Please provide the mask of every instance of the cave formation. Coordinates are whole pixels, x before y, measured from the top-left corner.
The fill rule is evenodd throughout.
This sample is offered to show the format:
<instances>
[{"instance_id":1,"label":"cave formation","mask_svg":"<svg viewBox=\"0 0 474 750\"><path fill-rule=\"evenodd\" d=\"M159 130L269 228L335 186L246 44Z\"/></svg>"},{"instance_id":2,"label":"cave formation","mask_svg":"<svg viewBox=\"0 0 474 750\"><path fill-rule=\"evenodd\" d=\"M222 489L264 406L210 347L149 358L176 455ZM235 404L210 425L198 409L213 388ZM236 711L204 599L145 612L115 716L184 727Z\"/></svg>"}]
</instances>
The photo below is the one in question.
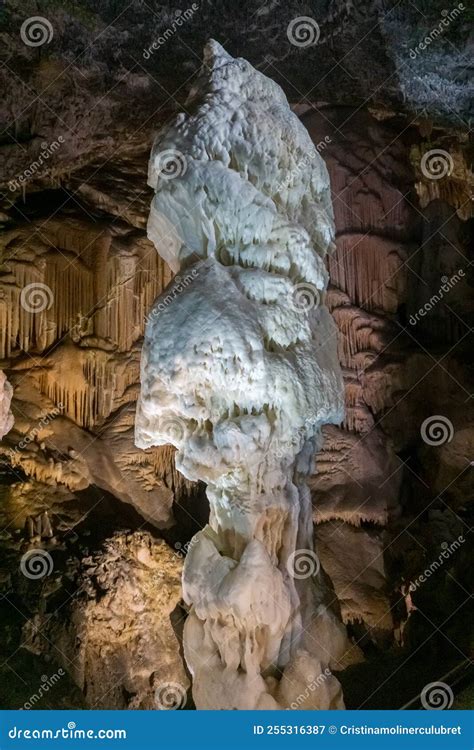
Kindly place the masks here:
<instances>
[{"instance_id":1,"label":"cave formation","mask_svg":"<svg viewBox=\"0 0 474 750\"><path fill-rule=\"evenodd\" d=\"M399 50L415 45L420 18L411 10L328 2L315 44L289 38L295 7L247 17L241 8L202 8L168 41L166 60L149 46L157 15L134 2L120 17L108 3L93 11L84 0L81 14L59 2L52 18L53 38L40 47L28 46L19 32L26 13L16 2L6 2L7 64L1 71L4 94L1 189L0 322L0 574L4 623L0 628L0 649L5 662L1 706L25 708L41 675L66 673L38 706L161 709L244 708L399 708L436 680L472 659L472 475L474 438L472 392L472 148L468 140L471 84L463 75L461 52L468 49L469 18L460 15L428 51L408 64ZM473 701L465 678L456 689L456 701ZM434 2L422 22L434 24L443 7ZM420 585L420 578L438 559L443 562ZM88 47L91 28L101 44Z\"/></svg>"},{"instance_id":2,"label":"cave formation","mask_svg":"<svg viewBox=\"0 0 474 750\"><path fill-rule=\"evenodd\" d=\"M210 509L210 524L192 538L183 573L183 597L191 609L184 630L184 653L193 678L193 696L197 709L288 708L318 675L350 663L352 646L324 600L330 601L314 553L310 494L306 485L320 441L321 425L343 421L343 389L334 322L321 300L327 287L327 274L323 260L335 237L328 176L323 162L297 117L292 113L280 88L241 59L233 59L214 41L206 46L200 83L186 107L197 112L186 120L181 117L156 140L150 162L149 183L155 188L147 234L178 274L151 308L142 354L141 390L136 419L136 444L142 448L174 443L176 468L190 480L206 482ZM338 681L331 674L305 705L314 708L343 708Z\"/></svg>"}]
</instances>

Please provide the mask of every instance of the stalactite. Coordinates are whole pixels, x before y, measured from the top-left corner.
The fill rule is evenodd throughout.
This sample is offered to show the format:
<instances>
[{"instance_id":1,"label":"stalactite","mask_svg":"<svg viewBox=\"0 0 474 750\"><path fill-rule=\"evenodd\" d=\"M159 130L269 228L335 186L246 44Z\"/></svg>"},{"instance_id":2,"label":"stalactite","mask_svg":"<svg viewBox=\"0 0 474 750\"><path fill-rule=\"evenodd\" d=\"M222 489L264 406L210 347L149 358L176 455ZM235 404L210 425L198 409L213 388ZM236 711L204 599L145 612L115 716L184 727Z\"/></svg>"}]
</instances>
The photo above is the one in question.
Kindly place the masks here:
<instances>
[{"instance_id":1,"label":"stalactite","mask_svg":"<svg viewBox=\"0 0 474 750\"><path fill-rule=\"evenodd\" d=\"M120 352L127 352L143 334L147 314L154 299L170 279L169 269L150 244L138 233L132 233L130 238L115 239L103 227L93 228L83 222L53 221L42 227L37 244L25 230L20 234L5 235L5 265L9 272L0 276L0 358L7 358L21 351L41 353L68 334L77 342L91 337L106 342L108 347L115 347ZM43 296L39 308L30 310L20 295L27 285L35 285Z\"/></svg>"},{"instance_id":2,"label":"stalactite","mask_svg":"<svg viewBox=\"0 0 474 750\"><path fill-rule=\"evenodd\" d=\"M359 371L364 370L376 358L376 354L384 348L384 334L387 327L386 321L374 315L369 315L359 308L348 305L333 308L332 312L340 333L338 340L338 346L339 358L342 366Z\"/></svg>"},{"instance_id":3,"label":"stalactite","mask_svg":"<svg viewBox=\"0 0 474 750\"><path fill-rule=\"evenodd\" d=\"M69 417L77 424L86 427L93 427L108 417L127 388L136 383L138 374L136 364L129 360L119 361L113 354L95 349L78 349L70 345L61 347L50 356L41 371L39 380L40 390Z\"/></svg>"},{"instance_id":4,"label":"stalactite","mask_svg":"<svg viewBox=\"0 0 474 750\"><path fill-rule=\"evenodd\" d=\"M360 307L370 311L376 310L394 313L404 296L405 285L403 264L406 254L405 247L400 243L390 242L380 237L351 234L337 238L335 254L328 261L332 283L348 294L351 300Z\"/></svg>"}]
</instances>

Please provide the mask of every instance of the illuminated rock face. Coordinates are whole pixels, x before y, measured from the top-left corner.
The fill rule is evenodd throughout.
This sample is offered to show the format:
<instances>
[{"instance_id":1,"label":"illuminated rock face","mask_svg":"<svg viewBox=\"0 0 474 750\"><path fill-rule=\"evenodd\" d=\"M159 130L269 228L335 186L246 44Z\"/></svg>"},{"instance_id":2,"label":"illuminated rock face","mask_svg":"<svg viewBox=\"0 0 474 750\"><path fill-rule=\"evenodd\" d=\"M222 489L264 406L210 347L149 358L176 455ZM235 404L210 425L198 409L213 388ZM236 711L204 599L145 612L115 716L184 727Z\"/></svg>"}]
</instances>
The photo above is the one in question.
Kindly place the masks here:
<instances>
[{"instance_id":1,"label":"illuminated rock face","mask_svg":"<svg viewBox=\"0 0 474 750\"><path fill-rule=\"evenodd\" d=\"M164 541L155 539L147 532L135 531L115 534L105 540L101 548L83 560L78 577L78 589L63 612L40 613L25 627L23 645L30 651L59 661L82 691L90 708L160 710L171 708L183 708L186 703L189 681L180 657L178 640L173 627L180 620L179 607L181 596L180 583L182 560Z\"/></svg>"},{"instance_id":2,"label":"illuminated rock face","mask_svg":"<svg viewBox=\"0 0 474 750\"><path fill-rule=\"evenodd\" d=\"M6 400L0 379L0 461L6 461L17 473L53 487L60 484L74 492L95 485L136 508L146 520L160 527L172 524L172 506L190 493L190 483L175 472L171 446L141 451L134 446L135 407L139 388L141 343L147 313L155 297L163 290L173 276L142 231L125 223L116 232L112 221L94 222L77 213L72 215L59 214L44 221L44 217L24 224L11 222L0 236L0 254L4 262L0 269L0 357L14 392L12 406L15 416L15 426L1 439L10 397L9 385ZM137 227L145 226L146 218L140 214L132 218ZM42 222L44 231L38 236Z\"/></svg>"},{"instance_id":3,"label":"illuminated rock face","mask_svg":"<svg viewBox=\"0 0 474 750\"><path fill-rule=\"evenodd\" d=\"M147 326L142 357L141 390L136 419L136 444L144 448L171 442L177 447L176 466L188 479L205 481L211 509L209 525L193 538L183 574L183 596L191 609L184 632L185 657L193 677L193 696L197 709L343 708L341 689L330 669L341 669L351 658L344 628L326 606L327 597L314 550L310 495L306 483L323 424L343 421L342 377L337 359L335 327L323 301L328 278L323 259L333 242L333 219L327 171L304 128L290 110L281 88L240 59L234 60L214 41L206 46L203 74L188 103L194 115L182 116L157 139L150 161L149 182L156 192L147 229L158 250L179 276L156 301Z\"/></svg>"},{"instance_id":4,"label":"illuminated rock face","mask_svg":"<svg viewBox=\"0 0 474 750\"><path fill-rule=\"evenodd\" d=\"M13 392L13 388L7 380L6 377L2 371L0 371L0 441L4 436L13 426L13 417L10 410L10 405Z\"/></svg>"}]
</instances>

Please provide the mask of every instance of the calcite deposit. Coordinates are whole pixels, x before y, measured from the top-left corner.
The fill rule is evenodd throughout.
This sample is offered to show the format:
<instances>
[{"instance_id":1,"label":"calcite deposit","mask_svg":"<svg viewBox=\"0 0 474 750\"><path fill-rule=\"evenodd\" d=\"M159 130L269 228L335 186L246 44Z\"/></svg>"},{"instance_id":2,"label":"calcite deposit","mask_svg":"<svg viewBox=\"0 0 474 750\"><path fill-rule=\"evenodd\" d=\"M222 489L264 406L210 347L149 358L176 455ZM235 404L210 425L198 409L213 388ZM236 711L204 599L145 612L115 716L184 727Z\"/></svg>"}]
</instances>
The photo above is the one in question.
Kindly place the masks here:
<instances>
[{"instance_id":1,"label":"calcite deposit","mask_svg":"<svg viewBox=\"0 0 474 750\"><path fill-rule=\"evenodd\" d=\"M13 390L4 373L0 370L0 441L9 430L10 430L13 425L13 418L10 407Z\"/></svg>"},{"instance_id":2,"label":"calcite deposit","mask_svg":"<svg viewBox=\"0 0 474 750\"><path fill-rule=\"evenodd\" d=\"M211 511L209 525L193 538L183 574L183 595L191 610L185 626L184 651L193 679L193 695L197 709L234 708L243 709L288 707L305 691L309 677L348 663L350 648L343 627L325 603L326 592L314 550L310 494L306 485L323 424L343 421L342 380L337 355L335 326L323 301L328 278L323 259L333 243L334 231L327 170L304 129L291 112L281 88L240 59L235 60L213 41L205 49L203 73L188 102L196 114L182 115L157 138L150 160L149 181L155 192L148 225L149 236L179 277L180 290L172 285L156 301L149 317L142 356L141 391L136 420L136 443L143 448L170 442L177 447L176 467L189 479L206 481ZM331 673L324 691L315 693L305 708L343 707L342 696Z\"/></svg>"}]
</instances>

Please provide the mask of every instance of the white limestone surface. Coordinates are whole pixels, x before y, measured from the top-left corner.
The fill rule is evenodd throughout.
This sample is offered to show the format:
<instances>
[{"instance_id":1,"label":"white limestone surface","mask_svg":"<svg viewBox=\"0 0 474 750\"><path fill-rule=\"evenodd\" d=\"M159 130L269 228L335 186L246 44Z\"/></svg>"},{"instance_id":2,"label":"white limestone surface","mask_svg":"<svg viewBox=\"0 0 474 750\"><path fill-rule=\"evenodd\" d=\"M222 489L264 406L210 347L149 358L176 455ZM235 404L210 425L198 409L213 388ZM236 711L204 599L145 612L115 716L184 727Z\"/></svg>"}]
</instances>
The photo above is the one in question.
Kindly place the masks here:
<instances>
[{"instance_id":1,"label":"white limestone surface","mask_svg":"<svg viewBox=\"0 0 474 750\"><path fill-rule=\"evenodd\" d=\"M240 59L233 59L214 41L206 46L202 73L183 114L157 138L150 160L149 183L155 190L148 226L149 237L178 276L156 301L149 317L142 356L141 389L136 418L136 444L143 448L170 443L177 447L176 466L187 478L206 482L211 511L209 525L193 538L183 572L183 595L190 608L184 635L185 656L193 678L193 695L197 708L295 708L342 708L341 687L330 670L340 668L350 650L344 628L325 604L328 598L314 550L310 494L304 481L311 469L323 424L343 421L342 378L337 358L335 326L323 302L328 279L323 258L333 244L334 229L328 173L307 132L291 110L280 87ZM316 691L308 690L308 675L323 675Z\"/></svg>"}]
</instances>

